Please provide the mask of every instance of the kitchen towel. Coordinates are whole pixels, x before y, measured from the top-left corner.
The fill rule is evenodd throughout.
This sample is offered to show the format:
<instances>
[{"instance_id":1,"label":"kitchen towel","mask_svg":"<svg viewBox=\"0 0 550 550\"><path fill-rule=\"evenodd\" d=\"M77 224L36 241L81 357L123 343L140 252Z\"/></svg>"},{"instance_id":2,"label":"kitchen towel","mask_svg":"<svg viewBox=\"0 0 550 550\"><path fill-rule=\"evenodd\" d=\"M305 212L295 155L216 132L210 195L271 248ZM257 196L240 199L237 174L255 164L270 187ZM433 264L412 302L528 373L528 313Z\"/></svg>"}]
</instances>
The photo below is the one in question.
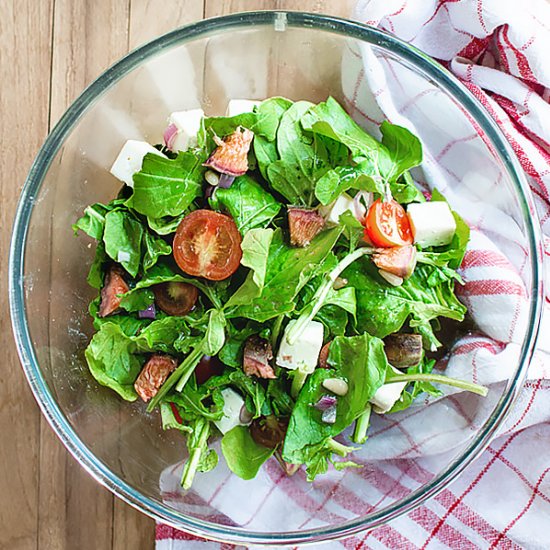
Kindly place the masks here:
<instances>
[{"instance_id":1,"label":"kitchen towel","mask_svg":"<svg viewBox=\"0 0 550 550\"><path fill-rule=\"evenodd\" d=\"M358 3L354 18L392 33L439 60L467 86L500 126L514 150L528 178L542 228L546 259L550 253L550 63L546 60L550 47L550 7L544 0L518 3L514 0L364 0ZM496 440L452 485L414 511L366 534L328 544L323 548L546 548L550 546L550 307L547 293L539 347L529 371L528 380L513 411ZM514 232L515 225L495 198L483 202L484 193L506 193L491 176L491 166L473 167L471 188L474 201L461 204L461 197L453 196L453 164L461 162L466 146L470 154L478 136L466 127L452 130L452 139L443 139L445 132L421 135L427 154L423 170L414 176L427 190L437 185L460 213L467 212L473 238L461 272L466 283L459 293L484 333L463 337L456 345L445 373L496 386L507 376L506 368L518 356L522 321L529 306L521 257L524 253ZM477 413L484 416L476 401L469 408L467 398L451 396L412 408L398 423L384 416L373 429L384 434L369 441L369 460L396 459L395 469L377 473L371 480L383 498L397 498L430 478L430 458L464 441ZM373 134L383 118L422 133L421 117L428 116L444 129L445 110L451 108L434 90L395 63L378 57L369 47L351 48L345 53L342 74L348 111ZM373 503L352 499L357 474L352 473L323 503L294 496L294 505L300 504L304 525L345 505L348 511L363 510ZM230 548L234 546L203 541L159 523L157 527L157 550ZM225 497L246 486L226 484L223 468L197 490L199 497L222 510ZM285 498L285 485L275 471L266 474L263 498ZM168 500L178 477L178 469L164 473L160 483ZM246 513L258 513L258 501L251 499L250 508L225 514L238 523L246 523ZM420 418L445 418L445 429L433 422L418 422ZM388 71L402 71L397 78L387 79ZM418 458L414 468L407 467L407 459ZM391 89L396 81L404 88Z\"/></svg>"}]
</instances>

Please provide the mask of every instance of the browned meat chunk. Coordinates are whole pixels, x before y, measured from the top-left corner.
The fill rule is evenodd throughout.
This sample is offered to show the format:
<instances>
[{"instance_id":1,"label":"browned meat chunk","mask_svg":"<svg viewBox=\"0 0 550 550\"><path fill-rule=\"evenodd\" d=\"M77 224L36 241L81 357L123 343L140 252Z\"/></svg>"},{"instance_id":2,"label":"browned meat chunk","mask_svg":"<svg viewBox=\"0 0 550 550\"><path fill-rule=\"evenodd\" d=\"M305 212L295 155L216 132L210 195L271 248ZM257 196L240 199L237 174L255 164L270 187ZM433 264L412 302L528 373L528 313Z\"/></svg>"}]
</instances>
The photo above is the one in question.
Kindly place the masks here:
<instances>
[{"instance_id":1,"label":"browned meat chunk","mask_svg":"<svg viewBox=\"0 0 550 550\"><path fill-rule=\"evenodd\" d=\"M124 278L124 271L119 265L112 265L108 270L105 277L104 285L101 291L101 298L99 312L99 317L105 317L117 311L120 306L121 296L122 295L129 291L129 287Z\"/></svg>"},{"instance_id":2,"label":"browned meat chunk","mask_svg":"<svg viewBox=\"0 0 550 550\"><path fill-rule=\"evenodd\" d=\"M256 335L247 338L244 349L243 358L243 369L246 375L251 376L255 376L266 379L275 379L276 377L272 367L269 363L273 358L271 344L267 340Z\"/></svg>"},{"instance_id":3,"label":"browned meat chunk","mask_svg":"<svg viewBox=\"0 0 550 550\"><path fill-rule=\"evenodd\" d=\"M159 389L163 384L171 373L176 369L178 362L175 358L169 355L153 354L147 361L143 367L134 385L135 390L144 402L147 402L156 395Z\"/></svg>"},{"instance_id":4,"label":"browned meat chunk","mask_svg":"<svg viewBox=\"0 0 550 550\"><path fill-rule=\"evenodd\" d=\"M288 219L290 235L290 242L292 246L306 247L311 241L323 228L325 224L325 220L316 210L312 209L296 207L288 207Z\"/></svg>"}]
</instances>

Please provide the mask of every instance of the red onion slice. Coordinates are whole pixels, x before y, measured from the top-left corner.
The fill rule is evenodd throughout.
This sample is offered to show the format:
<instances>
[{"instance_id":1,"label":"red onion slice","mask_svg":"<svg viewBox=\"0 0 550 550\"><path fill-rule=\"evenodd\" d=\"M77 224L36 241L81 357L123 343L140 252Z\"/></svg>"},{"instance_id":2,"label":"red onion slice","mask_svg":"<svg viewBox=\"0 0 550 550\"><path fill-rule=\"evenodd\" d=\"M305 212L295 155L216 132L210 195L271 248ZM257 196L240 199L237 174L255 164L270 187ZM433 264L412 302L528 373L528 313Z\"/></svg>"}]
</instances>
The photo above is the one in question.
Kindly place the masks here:
<instances>
[{"instance_id":1,"label":"red onion slice","mask_svg":"<svg viewBox=\"0 0 550 550\"><path fill-rule=\"evenodd\" d=\"M231 186L235 179L235 178L236 177L221 173L219 179L218 186L222 188L228 188Z\"/></svg>"},{"instance_id":2,"label":"red onion slice","mask_svg":"<svg viewBox=\"0 0 550 550\"><path fill-rule=\"evenodd\" d=\"M143 310L138 311L138 317L141 319L153 319L153 321L156 317L156 309L154 303L153 303L145 309Z\"/></svg>"},{"instance_id":3,"label":"red onion slice","mask_svg":"<svg viewBox=\"0 0 550 550\"><path fill-rule=\"evenodd\" d=\"M324 423L330 424L334 424L336 421L336 415L337 411L336 406L335 404L324 411L321 418Z\"/></svg>"},{"instance_id":4,"label":"red onion slice","mask_svg":"<svg viewBox=\"0 0 550 550\"><path fill-rule=\"evenodd\" d=\"M173 148L174 140L178 133L178 130L175 124L171 123L165 130L163 135L164 139L164 142L167 148L171 149Z\"/></svg>"},{"instance_id":5,"label":"red onion slice","mask_svg":"<svg viewBox=\"0 0 550 550\"><path fill-rule=\"evenodd\" d=\"M315 405L314 404L315 408L323 412L332 407L336 406L337 401L336 397L329 395L323 395Z\"/></svg>"},{"instance_id":6,"label":"red onion slice","mask_svg":"<svg viewBox=\"0 0 550 550\"><path fill-rule=\"evenodd\" d=\"M354 211L355 216L362 224L366 216L368 210L373 201L373 194L369 192L365 191L359 191L355 196L353 201Z\"/></svg>"}]
</instances>

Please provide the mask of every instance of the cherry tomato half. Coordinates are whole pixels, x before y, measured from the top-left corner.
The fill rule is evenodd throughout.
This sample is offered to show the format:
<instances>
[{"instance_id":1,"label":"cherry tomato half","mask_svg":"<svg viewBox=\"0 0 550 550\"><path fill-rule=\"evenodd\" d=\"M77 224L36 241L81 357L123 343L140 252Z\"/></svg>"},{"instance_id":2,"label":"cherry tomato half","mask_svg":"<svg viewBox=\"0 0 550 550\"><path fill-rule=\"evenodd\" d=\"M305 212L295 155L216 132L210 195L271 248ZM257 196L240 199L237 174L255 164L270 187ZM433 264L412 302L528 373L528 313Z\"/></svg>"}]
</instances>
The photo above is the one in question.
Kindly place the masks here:
<instances>
[{"instance_id":1,"label":"cherry tomato half","mask_svg":"<svg viewBox=\"0 0 550 550\"><path fill-rule=\"evenodd\" d=\"M186 316L194 307L198 297L198 291L196 287L190 284L182 282L168 282L155 285L152 288L155 298L155 302L160 309L169 315L180 316Z\"/></svg>"},{"instance_id":2,"label":"cherry tomato half","mask_svg":"<svg viewBox=\"0 0 550 550\"><path fill-rule=\"evenodd\" d=\"M225 279L232 275L239 266L242 255L241 244L241 236L235 223L231 217L209 210L201 209L192 212L183 218L177 229L173 244L173 252L175 261L182 271L191 275L217 281Z\"/></svg>"},{"instance_id":3,"label":"cherry tomato half","mask_svg":"<svg viewBox=\"0 0 550 550\"><path fill-rule=\"evenodd\" d=\"M377 199L370 207L366 219L366 235L377 247L385 247L402 246L413 243L413 238L408 218L406 213L402 206L393 199L382 203L382 199Z\"/></svg>"}]
</instances>

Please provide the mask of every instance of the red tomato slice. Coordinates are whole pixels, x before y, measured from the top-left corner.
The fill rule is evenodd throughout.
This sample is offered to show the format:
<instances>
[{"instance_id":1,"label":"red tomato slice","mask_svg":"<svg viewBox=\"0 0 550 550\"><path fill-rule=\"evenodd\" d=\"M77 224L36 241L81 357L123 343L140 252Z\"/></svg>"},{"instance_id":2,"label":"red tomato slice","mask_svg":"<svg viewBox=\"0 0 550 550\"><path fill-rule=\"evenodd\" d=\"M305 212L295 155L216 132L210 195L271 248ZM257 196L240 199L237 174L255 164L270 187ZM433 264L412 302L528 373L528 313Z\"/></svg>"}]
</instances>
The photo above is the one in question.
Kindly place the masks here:
<instances>
[{"instance_id":1,"label":"red tomato slice","mask_svg":"<svg viewBox=\"0 0 550 550\"><path fill-rule=\"evenodd\" d=\"M192 212L183 218L177 229L173 244L173 253L175 261L182 271L191 275L216 281L226 279L234 273L239 266L242 255L241 244L241 236L235 223L231 217L210 210L201 209Z\"/></svg>"},{"instance_id":2,"label":"red tomato slice","mask_svg":"<svg viewBox=\"0 0 550 550\"><path fill-rule=\"evenodd\" d=\"M413 238L408 218L406 213L402 206L393 199L385 202L378 198L370 207L366 219L366 235L377 247L383 247L404 246L413 242Z\"/></svg>"}]
</instances>

